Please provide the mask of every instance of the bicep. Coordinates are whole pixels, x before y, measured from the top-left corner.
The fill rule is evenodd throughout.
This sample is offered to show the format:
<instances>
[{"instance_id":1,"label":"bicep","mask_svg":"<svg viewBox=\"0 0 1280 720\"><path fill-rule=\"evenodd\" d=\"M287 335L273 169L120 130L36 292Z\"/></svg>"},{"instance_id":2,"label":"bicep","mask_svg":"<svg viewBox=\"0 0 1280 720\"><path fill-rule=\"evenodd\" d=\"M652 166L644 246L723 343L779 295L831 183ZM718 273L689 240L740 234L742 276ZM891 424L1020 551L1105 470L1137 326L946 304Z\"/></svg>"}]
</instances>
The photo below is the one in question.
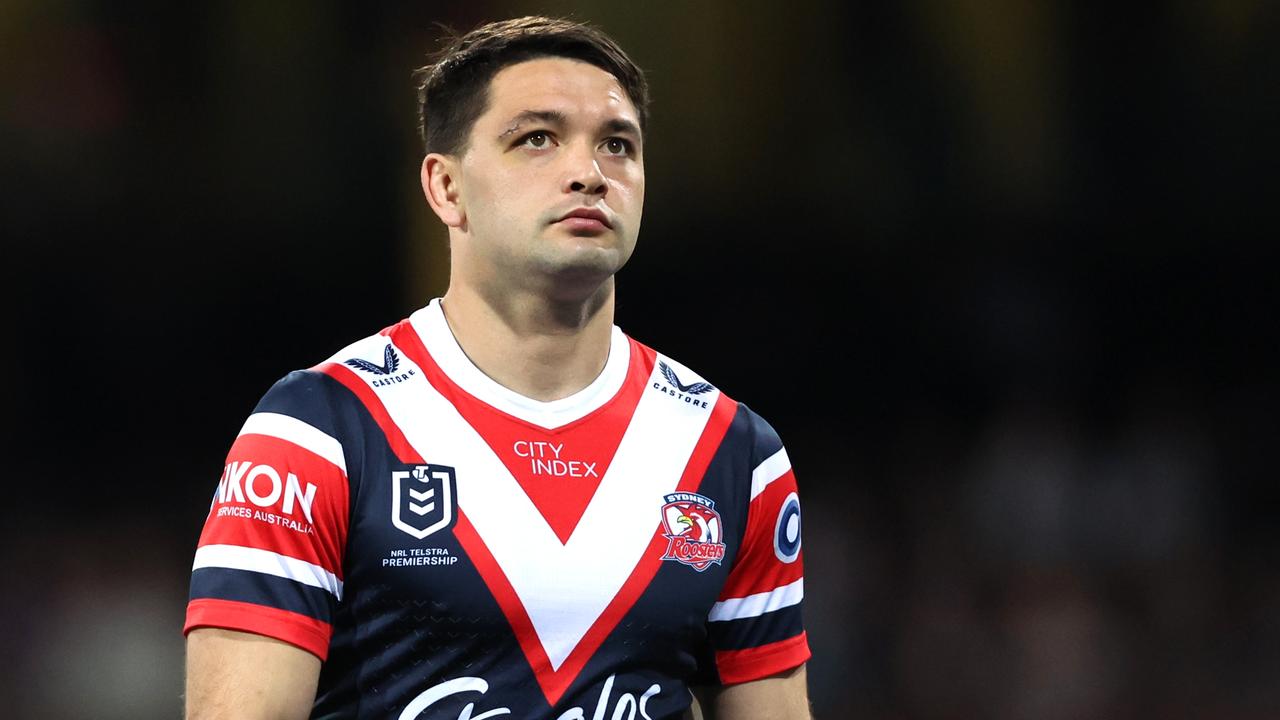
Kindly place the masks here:
<instances>
[{"instance_id":1,"label":"bicep","mask_svg":"<svg viewBox=\"0 0 1280 720\"><path fill-rule=\"evenodd\" d=\"M773 676L736 684L712 688L700 688L696 696L706 720L810 720L805 664Z\"/></svg>"},{"instance_id":2,"label":"bicep","mask_svg":"<svg viewBox=\"0 0 1280 720\"><path fill-rule=\"evenodd\" d=\"M186 715L189 720L212 720L232 718L284 720L308 717L314 701L321 664L317 656L290 644L257 634L214 628L198 628L190 632L187 639L186 695Z\"/></svg>"}]
</instances>

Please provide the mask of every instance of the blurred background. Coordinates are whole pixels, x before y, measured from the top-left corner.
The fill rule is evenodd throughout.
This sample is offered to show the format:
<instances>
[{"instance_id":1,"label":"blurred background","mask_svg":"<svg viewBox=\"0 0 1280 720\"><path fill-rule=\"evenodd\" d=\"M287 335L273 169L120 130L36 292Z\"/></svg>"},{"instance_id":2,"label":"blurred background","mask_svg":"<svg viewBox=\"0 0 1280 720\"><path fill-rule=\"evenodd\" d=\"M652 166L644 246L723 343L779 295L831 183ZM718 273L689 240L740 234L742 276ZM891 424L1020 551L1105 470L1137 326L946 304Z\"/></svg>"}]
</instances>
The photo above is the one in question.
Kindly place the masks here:
<instances>
[{"instance_id":1,"label":"blurred background","mask_svg":"<svg viewBox=\"0 0 1280 720\"><path fill-rule=\"evenodd\" d=\"M620 277L619 324L633 336L687 363L768 418L786 440L806 499L807 619L812 646L811 691L818 718L1280 718L1280 533L1277 480L1276 177L1280 43L1276 3L1257 0L1094 5L1068 2L717 2L602 4L586 2L119 2L5 0L0 5L0 201L6 352L0 354L7 488L0 510L4 716L26 718L162 718L180 716L183 615L191 554L228 446L259 397L275 380L405 316L445 289L446 236L420 197L412 72L438 45L438 21L460 28L528 12L575 16L609 30L648 72L654 97L647 149L648 199L639 252Z\"/></svg>"}]
</instances>

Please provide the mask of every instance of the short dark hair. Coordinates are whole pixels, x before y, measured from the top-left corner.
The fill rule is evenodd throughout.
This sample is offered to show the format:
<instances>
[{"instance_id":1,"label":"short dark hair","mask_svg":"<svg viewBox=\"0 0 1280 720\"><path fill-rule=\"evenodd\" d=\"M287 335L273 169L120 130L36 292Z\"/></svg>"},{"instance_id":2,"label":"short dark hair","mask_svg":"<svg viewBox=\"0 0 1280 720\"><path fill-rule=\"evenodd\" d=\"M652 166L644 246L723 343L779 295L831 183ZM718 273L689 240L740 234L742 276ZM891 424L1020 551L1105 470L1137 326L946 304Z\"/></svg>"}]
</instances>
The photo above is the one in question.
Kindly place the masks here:
<instances>
[{"instance_id":1,"label":"short dark hair","mask_svg":"<svg viewBox=\"0 0 1280 720\"><path fill-rule=\"evenodd\" d=\"M465 150L470 131L475 121L487 108L489 83L499 71L508 66L540 57L563 57L587 62L613 75L626 92L635 107L642 132L646 126L648 110L648 87L642 71L613 40L600 30L584 23L564 19L530 16L485 24L461 36L454 35L430 64L416 70L414 75L418 83L419 129L426 153L456 154Z\"/></svg>"}]
</instances>

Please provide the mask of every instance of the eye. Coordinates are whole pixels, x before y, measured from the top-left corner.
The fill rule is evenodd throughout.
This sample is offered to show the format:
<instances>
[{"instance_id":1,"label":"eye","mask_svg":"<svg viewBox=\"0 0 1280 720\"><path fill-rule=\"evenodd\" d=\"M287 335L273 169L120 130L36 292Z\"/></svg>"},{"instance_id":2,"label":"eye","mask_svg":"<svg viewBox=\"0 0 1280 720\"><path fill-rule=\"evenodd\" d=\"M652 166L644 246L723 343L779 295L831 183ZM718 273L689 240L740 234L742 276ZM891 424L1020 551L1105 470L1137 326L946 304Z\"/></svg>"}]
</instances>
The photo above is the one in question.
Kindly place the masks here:
<instances>
[{"instance_id":1,"label":"eye","mask_svg":"<svg viewBox=\"0 0 1280 720\"><path fill-rule=\"evenodd\" d=\"M544 131L535 131L524 136L517 144L529 147L533 149L545 149L551 146L552 140L550 134Z\"/></svg>"},{"instance_id":2,"label":"eye","mask_svg":"<svg viewBox=\"0 0 1280 720\"><path fill-rule=\"evenodd\" d=\"M632 151L632 143L626 139L614 137L606 140L601 146L607 155L623 156L630 155Z\"/></svg>"}]
</instances>

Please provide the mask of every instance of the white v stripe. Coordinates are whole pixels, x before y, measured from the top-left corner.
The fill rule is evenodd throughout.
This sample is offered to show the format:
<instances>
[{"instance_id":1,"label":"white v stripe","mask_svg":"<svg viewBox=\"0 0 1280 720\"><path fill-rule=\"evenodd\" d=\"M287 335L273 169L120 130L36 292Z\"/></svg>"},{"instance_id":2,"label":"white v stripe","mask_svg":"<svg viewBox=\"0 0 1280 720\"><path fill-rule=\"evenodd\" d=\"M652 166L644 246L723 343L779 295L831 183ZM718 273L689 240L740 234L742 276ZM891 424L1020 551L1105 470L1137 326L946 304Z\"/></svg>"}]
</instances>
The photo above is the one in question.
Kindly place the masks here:
<instances>
[{"instance_id":1,"label":"white v stripe","mask_svg":"<svg viewBox=\"0 0 1280 720\"><path fill-rule=\"evenodd\" d=\"M418 372L407 382L374 389L395 424L425 461L455 467L459 505L508 579L530 619L554 670L559 668L616 595L636 567L659 525L663 495L675 489L718 400L718 390L706 395L707 408L696 408L650 388L655 378L650 378L632 420L600 485L567 543L563 545L497 455L451 404L430 385L420 369L402 351L402 373L412 368Z\"/></svg>"}]
</instances>

